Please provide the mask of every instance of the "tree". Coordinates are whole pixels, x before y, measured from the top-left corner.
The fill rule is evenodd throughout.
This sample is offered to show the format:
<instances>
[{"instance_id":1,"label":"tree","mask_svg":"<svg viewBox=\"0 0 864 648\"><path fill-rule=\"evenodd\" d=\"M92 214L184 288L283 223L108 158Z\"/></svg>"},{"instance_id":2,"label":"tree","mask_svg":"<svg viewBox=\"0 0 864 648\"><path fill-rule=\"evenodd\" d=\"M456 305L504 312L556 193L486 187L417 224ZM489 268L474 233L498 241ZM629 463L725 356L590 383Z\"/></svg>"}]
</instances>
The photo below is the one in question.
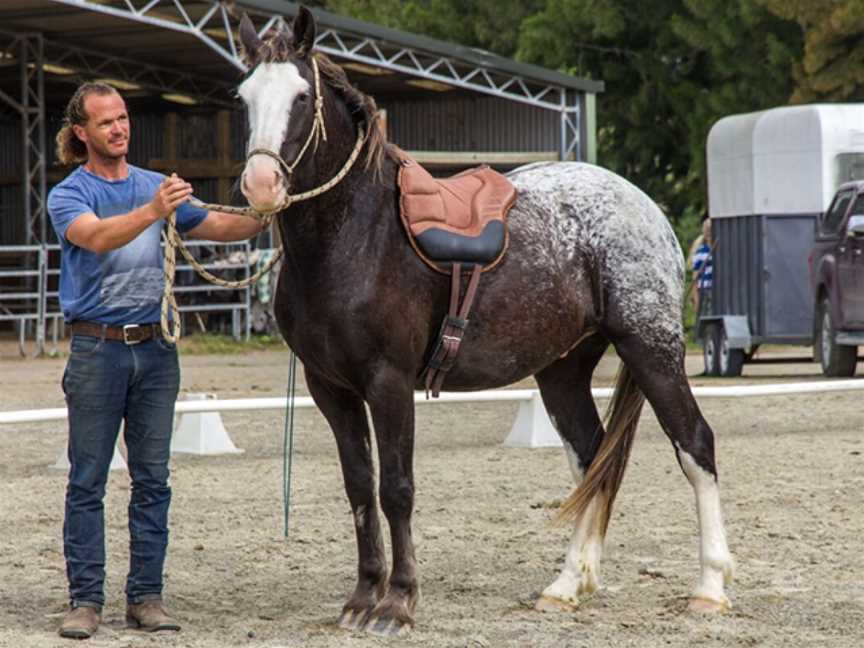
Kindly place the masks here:
<instances>
[{"instance_id":1,"label":"tree","mask_svg":"<svg viewBox=\"0 0 864 648\"><path fill-rule=\"evenodd\" d=\"M707 188L705 145L710 127L722 117L731 114L760 110L787 104L794 86L792 71L802 52L803 42L800 28L792 21L771 13L756 0L683 0L686 10L673 17L672 29L703 62L703 74L700 90L692 106L682 114L688 136L690 155L690 172L699 179L700 191L691 203L703 211Z\"/></svg>"},{"instance_id":2,"label":"tree","mask_svg":"<svg viewBox=\"0 0 864 648\"><path fill-rule=\"evenodd\" d=\"M791 67L801 49L800 29L792 22L769 12L755 0L658 0L647 3L631 0L548 0L545 10L523 21L519 58L580 76L603 79L607 90L598 97L599 161L634 182L661 204L678 228L683 242L695 235L706 204L705 142L709 128L718 118L731 113L752 111L786 103L792 88Z\"/></svg>"},{"instance_id":3,"label":"tree","mask_svg":"<svg viewBox=\"0 0 864 648\"><path fill-rule=\"evenodd\" d=\"M468 2L461 0L327 0L326 5L329 11L386 26L425 35L442 40L485 49L508 57L513 55L516 49L519 29L522 20L542 8L545 0L475 0Z\"/></svg>"},{"instance_id":4,"label":"tree","mask_svg":"<svg viewBox=\"0 0 864 648\"><path fill-rule=\"evenodd\" d=\"M545 10L524 21L518 55L521 59L576 75L604 80L607 89L598 98L598 141L600 162L634 182L655 199L673 219L679 217L693 199L691 165L686 115L697 100L705 75L704 57L695 56L672 28L673 19L683 8L681 0L658 0L648 3L625 0L548 0Z\"/></svg>"},{"instance_id":5,"label":"tree","mask_svg":"<svg viewBox=\"0 0 864 648\"><path fill-rule=\"evenodd\" d=\"M796 88L791 98L794 103L818 101L864 101L864 2L857 0L761 0L761 3L777 15L797 22L805 33L803 58L795 67Z\"/></svg>"}]
</instances>

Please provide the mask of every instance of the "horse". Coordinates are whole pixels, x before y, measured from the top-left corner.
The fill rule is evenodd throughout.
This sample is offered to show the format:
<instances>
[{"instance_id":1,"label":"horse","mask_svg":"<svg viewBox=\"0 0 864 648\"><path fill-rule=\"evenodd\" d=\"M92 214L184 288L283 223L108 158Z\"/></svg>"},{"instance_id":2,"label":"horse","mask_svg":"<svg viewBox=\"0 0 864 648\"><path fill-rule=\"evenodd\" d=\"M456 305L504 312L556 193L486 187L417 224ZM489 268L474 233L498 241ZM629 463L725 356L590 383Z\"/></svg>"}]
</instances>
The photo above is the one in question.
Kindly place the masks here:
<instances>
[{"instance_id":1,"label":"horse","mask_svg":"<svg viewBox=\"0 0 864 648\"><path fill-rule=\"evenodd\" d=\"M302 362L309 392L333 430L355 529L358 555L356 587L343 606L337 625L380 635L398 635L413 630L420 589L411 525L414 502L414 390L423 388L420 376L448 304L449 280L423 263L410 245L399 216L398 155L380 128L375 101L352 86L341 68L315 49L316 23L310 11L302 6L290 27L260 37L246 15L240 20L240 42L249 71L237 90L248 112L248 157L240 179L241 191L253 209L275 214L285 254L273 308L282 336ZM495 269L485 274L459 355L443 389L459 391L499 388L533 375L568 457L575 488L558 511L559 519L572 524L572 534L560 574L537 598L537 610L571 610L599 587L599 564L614 500L623 476L644 399L649 401L695 494L700 532L700 577L690 599L690 608L707 613L722 612L731 606L724 589L734 574L720 507L713 434L691 392L684 369L685 342L682 321L684 267L680 247L664 214L648 196L624 179L600 167L578 162L547 162L520 167L507 174L519 193L509 213L509 251ZM622 361L604 426L589 390L593 371L611 344ZM375 434L380 472L379 500L390 529L393 568L388 571L376 490L371 434Z\"/></svg>"}]
</instances>

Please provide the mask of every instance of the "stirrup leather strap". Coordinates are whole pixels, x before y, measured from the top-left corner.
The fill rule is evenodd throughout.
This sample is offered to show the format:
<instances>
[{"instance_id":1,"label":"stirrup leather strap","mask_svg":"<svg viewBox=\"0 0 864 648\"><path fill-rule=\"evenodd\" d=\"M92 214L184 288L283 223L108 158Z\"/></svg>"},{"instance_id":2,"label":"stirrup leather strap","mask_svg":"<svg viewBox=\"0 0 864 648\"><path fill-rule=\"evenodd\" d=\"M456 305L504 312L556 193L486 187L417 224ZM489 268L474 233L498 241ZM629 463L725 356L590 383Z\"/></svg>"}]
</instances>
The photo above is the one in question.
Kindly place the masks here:
<instances>
[{"instance_id":1,"label":"stirrup leather strap","mask_svg":"<svg viewBox=\"0 0 864 648\"><path fill-rule=\"evenodd\" d=\"M431 390L433 398L438 397L446 375L454 365L462 339L469 323L468 316L476 294L482 269L481 264L474 264L467 289L460 309L459 303L461 288L461 263L453 263L451 273L451 291L449 312L442 323L434 351L424 371L427 399Z\"/></svg>"}]
</instances>

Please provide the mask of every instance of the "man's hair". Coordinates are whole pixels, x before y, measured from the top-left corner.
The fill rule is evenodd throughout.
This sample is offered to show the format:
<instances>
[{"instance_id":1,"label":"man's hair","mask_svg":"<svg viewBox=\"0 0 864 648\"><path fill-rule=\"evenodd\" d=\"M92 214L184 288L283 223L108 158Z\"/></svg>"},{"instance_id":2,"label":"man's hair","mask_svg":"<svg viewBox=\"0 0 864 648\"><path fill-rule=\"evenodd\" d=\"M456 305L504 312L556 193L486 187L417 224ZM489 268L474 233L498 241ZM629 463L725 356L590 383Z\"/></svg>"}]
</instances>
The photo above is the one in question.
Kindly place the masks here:
<instances>
[{"instance_id":1,"label":"man's hair","mask_svg":"<svg viewBox=\"0 0 864 648\"><path fill-rule=\"evenodd\" d=\"M80 164L86 161L88 156L85 143L76 136L73 130L72 125L85 126L89 118L84 107L86 98L92 94L103 96L118 93L115 88L105 83L91 82L85 82L79 86L69 101L64 112L64 123L56 137L56 153L59 162L64 165Z\"/></svg>"}]
</instances>

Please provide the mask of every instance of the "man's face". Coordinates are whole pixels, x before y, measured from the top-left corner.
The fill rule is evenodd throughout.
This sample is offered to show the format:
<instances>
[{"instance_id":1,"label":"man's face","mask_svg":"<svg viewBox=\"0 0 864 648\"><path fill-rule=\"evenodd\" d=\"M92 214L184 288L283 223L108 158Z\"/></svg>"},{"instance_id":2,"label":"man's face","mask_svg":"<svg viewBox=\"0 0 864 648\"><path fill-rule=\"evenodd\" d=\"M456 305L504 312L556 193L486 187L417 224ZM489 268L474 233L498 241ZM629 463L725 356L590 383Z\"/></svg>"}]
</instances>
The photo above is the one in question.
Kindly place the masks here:
<instances>
[{"instance_id":1,"label":"man's face","mask_svg":"<svg viewBox=\"0 0 864 648\"><path fill-rule=\"evenodd\" d=\"M130 123L124 100L116 92L105 95L89 94L85 99L84 108L89 120L84 126L73 125L74 132L87 146L90 153L95 153L104 158L115 159L123 158L127 154L130 130Z\"/></svg>"}]
</instances>

